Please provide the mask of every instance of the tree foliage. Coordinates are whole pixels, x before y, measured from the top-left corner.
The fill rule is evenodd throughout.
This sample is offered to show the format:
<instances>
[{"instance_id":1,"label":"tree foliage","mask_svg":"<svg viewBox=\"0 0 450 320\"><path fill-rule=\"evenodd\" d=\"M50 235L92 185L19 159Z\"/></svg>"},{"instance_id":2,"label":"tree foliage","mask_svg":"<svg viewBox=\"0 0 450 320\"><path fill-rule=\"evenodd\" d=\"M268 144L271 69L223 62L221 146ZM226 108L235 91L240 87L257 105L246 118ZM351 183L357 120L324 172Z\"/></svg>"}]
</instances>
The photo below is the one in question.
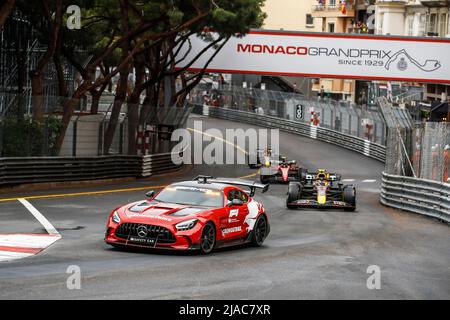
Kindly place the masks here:
<instances>
[{"instance_id":1,"label":"tree foliage","mask_svg":"<svg viewBox=\"0 0 450 320\"><path fill-rule=\"evenodd\" d=\"M94 96L101 94L114 76L119 75L121 79L116 89L116 98L105 140L107 152L123 103L128 104L129 138L130 152L135 153L135 134L137 127L146 122L151 109L162 105L175 104L181 105L190 89L200 81L204 72L186 74L181 70L175 70L176 62L181 58L177 56L179 46L187 43L188 37L196 34L209 41L208 48L219 50L230 37L243 35L253 28L260 28L266 15L262 12L263 0L116 0L38 0L34 1L18 0L22 10L43 13L41 17L33 15L32 22L39 34L40 41L47 45L47 51L53 58L56 65L63 56L80 72L81 79L72 95L64 104L61 129L55 143L55 153L59 151L70 120L74 112L77 101L89 92ZM64 12L69 5L78 5L81 9L82 28L78 30L70 30L64 27L68 15ZM126 79L133 70L136 75L136 83L130 88ZM181 91L173 91L176 77L182 79L183 87ZM164 94L170 83L171 101L164 101ZM144 93L146 103L140 108L134 107ZM204 30L213 30L219 37L208 37ZM59 86L64 93L65 83ZM62 8L64 15L58 15ZM183 61L187 66L190 62ZM80 51L85 53L80 57ZM53 27L59 26L58 31Z\"/></svg>"}]
</instances>

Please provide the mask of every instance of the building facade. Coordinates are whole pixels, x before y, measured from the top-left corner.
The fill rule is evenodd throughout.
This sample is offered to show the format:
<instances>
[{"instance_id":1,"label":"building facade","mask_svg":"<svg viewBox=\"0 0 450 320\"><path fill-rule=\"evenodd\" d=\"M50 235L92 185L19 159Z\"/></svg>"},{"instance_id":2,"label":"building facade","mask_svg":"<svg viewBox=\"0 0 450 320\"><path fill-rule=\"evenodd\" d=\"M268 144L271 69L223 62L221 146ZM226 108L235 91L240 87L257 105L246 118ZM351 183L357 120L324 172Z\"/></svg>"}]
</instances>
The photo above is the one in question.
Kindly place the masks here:
<instances>
[{"instance_id":1,"label":"building facade","mask_svg":"<svg viewBox=\"0 0 450 320\"><path fill-rule=\"evenodd\" d=\"M450 37L449 9L450 0L266 0L264 10L267 15L263 28L271 30L348 33L429 37ZM344 79L329 79L325 78L315 79L303 77L266 77L246 75L232 76L239 81L234 84L239 85L243 82L248 86L257 86L263 84L267 89L299 91L303 93L309 98L313 98L319 95L323 95L340 100L344 99L360 104L376 105L376 97L383 95L391 95L402 98L407 97L414 99L422 95L416 93L424 91L423 100L446 100L450 95L450 86L441 84L400 83L381 81L367 81Z\"/></svg>"},{"instance_id":2,"label":"building facade","mask_svg":"<svg viewBox=\"0 0 450 320\"><path fill-rule=\"evenodd\" d=\"M450 25L449 20L450 4L450 0L377 0L375 4L375 34L382 35L397 35L423 37L450 37ZM426 84L423 100L440 101L449 100L450 92L450 86L443 84Z\"/></svg>"},{"instance_id":3,"label":"building facade","mask_svg":"<svg viewBox=\"0 0 450 320\"><path fill-rule=\"evenodd\" d=\"M266 0L264 10L267 15L264 26L265 29L274 30L282 30L314 32L328 32L343 33L352 32L355 22L356 0ZM280 79L291 83L309 98L313 98L321 93L332 98L339 99L355 100L355 81L342 79L315 79L300 77L280 77Z\"/></svg>"}]
</instances>

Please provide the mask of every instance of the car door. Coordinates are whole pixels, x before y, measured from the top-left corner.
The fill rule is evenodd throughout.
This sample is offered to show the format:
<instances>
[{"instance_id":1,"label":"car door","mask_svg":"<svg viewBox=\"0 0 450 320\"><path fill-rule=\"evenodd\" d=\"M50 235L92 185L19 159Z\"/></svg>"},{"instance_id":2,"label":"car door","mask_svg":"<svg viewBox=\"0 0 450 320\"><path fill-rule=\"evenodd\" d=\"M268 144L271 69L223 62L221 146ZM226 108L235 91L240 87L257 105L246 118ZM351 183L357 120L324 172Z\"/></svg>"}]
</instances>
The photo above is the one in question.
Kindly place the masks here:
<instances>
[{"instance_id":1,"label":"car door","mask_svg":"<svg viewBox=\"0 0 450 320\"><path fill-rule=\"evenodd\" d=\"M223 240L232 240L241 237L246 234L246 230L244 224L245 219L249 212L248 209L248 202L249 198L246 193L238 189L233 188L229 190L226 195L227 203L226 209L228 214L228 217L225 226L222 230ZM239 199L244 203L241 205L231 205L232 199Z\"/></svg>"}]
</instances>

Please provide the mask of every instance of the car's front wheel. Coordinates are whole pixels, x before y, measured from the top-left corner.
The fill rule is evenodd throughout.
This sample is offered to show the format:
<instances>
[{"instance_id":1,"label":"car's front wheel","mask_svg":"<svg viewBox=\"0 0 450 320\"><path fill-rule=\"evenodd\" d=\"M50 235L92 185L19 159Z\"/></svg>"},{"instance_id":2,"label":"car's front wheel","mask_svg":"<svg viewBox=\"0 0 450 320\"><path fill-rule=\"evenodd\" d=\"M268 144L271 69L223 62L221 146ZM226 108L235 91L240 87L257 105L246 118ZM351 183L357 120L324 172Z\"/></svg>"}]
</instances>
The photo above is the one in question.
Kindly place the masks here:
<instances>
[{"instance_id":1,"label":"car's front wheel","mask_svg":"<svg viewBox=\"0 0 450 320\"><path fill-rule=\"evenodd\" d=\"M216 231L214 225L210 222L208 222L204 227L202 232L200 250L202 254L209 254L214 248L216 241Z\"/></svg>"},{"instance_id":2,"label":"car's front wheel","mask_svg":"<svg viewBox=\"0 0 450 320\"><path fill-rule=\"evenodd\" d=\"M262 215L260 215L257 220L254 227L252 239L251 241L252 245L259 247L262 246L263 243L268 234L268 226L266 218Z\"/></svg>"},{"instance_id":3,"label":"car's front wheel","mask_svg":"<svg viewBox=\"0 0 450 320\"><path fill-rule=\"evenodd\" d=\"M290 182L288 188L288 192L287 196L286 203L287 208L292 209L297 207L290 204L294 202L299 199L300 199L301 195L301 184L297 182Z\"/></svg>"},{"instance_id":4,"label":"car's front wheel","mask_svg":"<svg viewBox=\"0 0 450 320\"><path fill-rule=\"evenodd\" d=\"M352 186L345 186L343 190L343 199L346 203L351 205L352 207L343 209L346 211L355 211L356 205L356 189Z\"/></svg>"}]
</instances>

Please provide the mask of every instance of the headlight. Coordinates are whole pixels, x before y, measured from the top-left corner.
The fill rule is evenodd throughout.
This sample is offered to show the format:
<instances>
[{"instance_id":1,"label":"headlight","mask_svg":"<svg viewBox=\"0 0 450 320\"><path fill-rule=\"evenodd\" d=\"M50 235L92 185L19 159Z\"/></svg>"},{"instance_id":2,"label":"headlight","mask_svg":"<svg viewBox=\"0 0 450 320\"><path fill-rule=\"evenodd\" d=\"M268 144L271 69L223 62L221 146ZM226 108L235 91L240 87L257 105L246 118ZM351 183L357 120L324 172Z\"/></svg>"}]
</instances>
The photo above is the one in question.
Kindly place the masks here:
<instances>
[{"instance_id":1,"label":"headlight","mask_svg":"<svg viewBox=\"0 0 450 320\"><path fill-rule=\"evenodd\" d=\"M121 220L119 215L117 211L114 211L112 218L112 221L118 224L119 224Z\"/></svg>"},{"instance_id":2,"label":"headlight","mask_svg":"<svg viewBox=\"0 0 450 320\"><path fill-rule=\"evenodd\" d=\"M197 224L198 220L199 219L189 219L191 220L184 221L177 224L175 226L178 231L183 231L191 229Z\"/></svg>"}]
</instances>

